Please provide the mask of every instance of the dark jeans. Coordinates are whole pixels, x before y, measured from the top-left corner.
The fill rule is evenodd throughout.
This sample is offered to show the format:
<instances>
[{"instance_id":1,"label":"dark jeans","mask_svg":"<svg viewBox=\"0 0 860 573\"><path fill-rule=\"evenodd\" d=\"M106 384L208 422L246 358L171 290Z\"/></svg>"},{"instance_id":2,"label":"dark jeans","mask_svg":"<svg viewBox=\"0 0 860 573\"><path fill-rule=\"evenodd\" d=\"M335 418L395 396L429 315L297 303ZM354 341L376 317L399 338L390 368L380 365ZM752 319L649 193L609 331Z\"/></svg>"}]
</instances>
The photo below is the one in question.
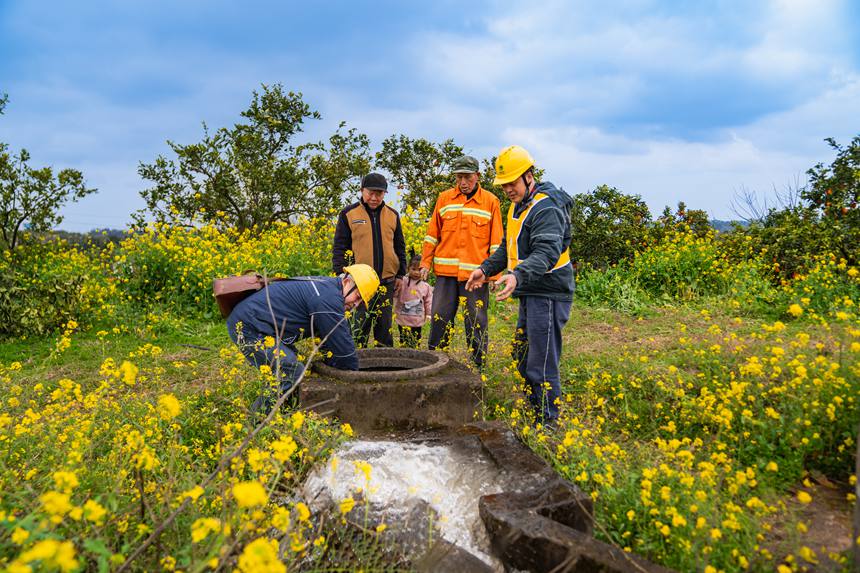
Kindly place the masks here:
<instances>
[{"instance_id":1,"label":"dark jeans","mask_svg":"<svg viewBox=\"0 0 860 573\"><path fill-rule=\"evenodd\" d=\"M373 335L377 345L391 347L393 346L392 326L393 302L395 283L393 279L380 284L385 288L385 292L378 292L371 300L367 309L362 305L354 312L352 324L353 335L357 348L367 347L370 333L373 329Z\"/></svg>"},{"instance_id":2,"label":"dark jeans","mask_svg":"<svg viewBox=\"0 0 860 573\"><path fill-rule=\"evenodd\" d=\"M450 337L460 298L464 296L466 305L464 321L466 339L469 346L472 360L480 368L483 364L488 345L487 310L489 299L488 283L471 292L465 289L466 281L458 281L456 277L441 276L437 278L433 293L432 312L432 320L428 344L429 349L433 350L437 348L448 349L450 342Z\"/></svg>"},{"instance_id":3,"label":"dark jeans","mask_svg":"<svg viewBox=\"0 0 860 573\"><path fill-rule=\"evenodd\" d=\"M277 383L271 384L262 383L258 396L251 406L251 413L257 413L268 414L282 394L288 392L304 370L303 365L298 362L296 347L282 342L269 348L263 348L263 340L266 335L244 331L242 340L238 340L236 333L228 330L231 338L239 347L248 362L257 369L264 365L269 365ZM285 402L288 407L297 407L299 398L298 392L293 392Z\"/></svg>"},{"instance_id":4,"label":"dark jeans","mask_svg":"<svg viewBox=\"0 0 860 573\"><path fill-rule=\"evenodd\" d=\"M413 348L418 348L422 333L422 327L415 327L398 325L400 336L400 345L404 347Z\"/></svg>"},{"instance_id":5,"label":"dark jeans","mask_svg":"<svg viewBox=\"0 0 860 573\"><path fill-rule=\"evenodd\" d=\"M571 301L564 302L537 296L521 296L519 300L519 313L515 336L513 353L519 372L525 380L528 398L538 421L543 423L554 422L559 417L559 405L561 394L559 366L562 349L562 331L569 318Z\"/></svg>"}]
</instances>

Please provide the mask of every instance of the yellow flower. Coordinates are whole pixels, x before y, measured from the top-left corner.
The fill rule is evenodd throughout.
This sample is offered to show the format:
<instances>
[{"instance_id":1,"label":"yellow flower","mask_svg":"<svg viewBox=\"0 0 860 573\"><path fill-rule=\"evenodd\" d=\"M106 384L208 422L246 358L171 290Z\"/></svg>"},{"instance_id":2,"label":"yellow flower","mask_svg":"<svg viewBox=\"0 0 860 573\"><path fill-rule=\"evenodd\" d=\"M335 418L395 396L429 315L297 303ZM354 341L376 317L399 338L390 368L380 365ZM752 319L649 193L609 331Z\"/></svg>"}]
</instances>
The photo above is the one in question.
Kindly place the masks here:
<instances>
[{"instance_id":1,"label":"yellow flower","mask_svg":"<svg viewBox=\"0 0 860 573\"><path fill-rule=\"evenodd\" d=\"M716 528L712 528L710 532L710 535L711 539L716 540L720 539L722 537L722 533L720 529Z\"/></svg>"},{"instance_id":2,"label":"yellow flower","mask_svg":"<svg viewBox=\"0 0 860 573\"><path fill-rule=\"evenodd\" d=\"M283 532L287 532L289 530L291 521L290 518L290 514L288 510L282 506L279 506L275 511L271 519L272 526Z\"/></svg>"},{"instance_id":3,"label":"yellow flower","mask_svg":"<svg viewBox=\"0 0 860 573\"><path fill-rule=\"evenodd\" d=\"M305 416L303 412L297 411L291 415L291 423L294 430L297 430L301 428L305 420Z\"/></svg>"},{"instance_id":4,"label":"yellow flower","mask_svg":"<svg viewBox=\"0 0 860 573\"><path fill-rule=\"evenodd\" d=\"M817 564L818 562L817 555L813 550L806 546L802 546L798 551L798 555L806 561L810 563Z\"/></svg>"},{"instance_id":5,"label":"yellow flower","mask_svg":"<svg viewBox=\"0 0 860 573\"><path fill-rule=\"evenodd\" d=\"M775 472L779 470L778 465L776 462L770 461L766 466L766 470L771 472Z\"/></svg>"},{"instance_id":6,"label":"yellow flower","mask_svg":"<svg viewBox=\"0 0 860 573\"><path fill-rule=\"evenodd\" d=\"M277 460L283 463L289 460L291 456L295 453L298 447L292 436L287 435L280 439L273 441L270 445L270 447L274 453L273 457Z\"/></svg>"},{"instance_id":7,"label":"yellow flower","mask_svg":"<svg viewBox=\"0 0 860 573\"><path fill-rule=\"evenodd\" d=\"M292 551L298 553L303 552L306 548L308 544L300 535L294 533L290 536L291 538L290 547Z\"/></svg>"},{"instance_id":8,"label":"yellow flower","mask_svg":"<svg viewBox=\"0 0 860 573\"><path fill-rule=\"evenodd\" d=\"M187 497L193 501L197 501L197 500L204 492L203 488L198 485L190 489L183 492L178 496L177 500L181 502Z\"/></svg>"},{"instance_id":9,"label":"yellow flower","mask_svg":"<svg viewBox=\"0 0 860 573\"><path fill-rule=\"evenodd\" d=\"M341 429L346 436L351 437L353 436L353 430L350 424L349 423L345 423L341 425Z\"/></svg>"},{"instance_id":10,"label":"yellow flower","mask_svg":"<svg viewBox=\"0 0 860 573\"><path fill-rule=\"evenodd\" d=\"M56 487L61 491L69 493L79 485L79 481L74 472L62 471L58 471L53 473L53 479Z\"/></svg>"},{"instance_id":11,"label":"yellow flower","mask_svg":"<svg viewBox=\"0 0 860 573\"><path fill-rule=\"evenodd\" d=\"M28 539L30 535L29 531L26 530L16 526L11 535L11 541L17 545L21 545Z\"/></svg>"},{"instance_id":12,"label":"yellow flower","mask_svg":"<svg viewBox=\"0 0 860 573\"><path fill-rule=\"evenodd\" d=\"M61 521L61 516L69 512L73 507L70 502L70 495L54 491L49 491L39 497L43 508L47 513L53 516L52 521L57 522Z\"/></svg>"},{"instance_id":13,"label":"yellow flower","mask_svg":"<svg viewBox=\"0 0 860 573\"><path fill-rule=\"evenodd\" d=\"M340 501L339 506L340 512L344 515L350 512L354 508L355 504L355 500L350 496Z\"/></svg>"},{"instance_id":14,"label":"yellow flower","mask_svg":"<svg viewBox=\"0 0 860 573\"><path fill-rule=\"evenodd\" d=\"M75 558L75 551L72 542L68 541L60 542L56 540L51 539L38 542L31 548L20 555L16 561L26 564L30 564L34 562L39 561L46 568L58 569L64 573L73 571L78 568L79 564Z\"/></svg>"},{"instance_id":15,"label":"yellow flower","mask_svg":"<svg viewBox=\"0 0 860 573\"><path fill-rule=\"evenodd\" d=\"M158 412L161 419L167 421L171 420L177 417L181 410L181 405L176 396L171 393L160 396L158 400Z\"/></svg>"},{"instance_id":16,"label":"yellow flower","mask_svg":"<svg viewBox=\"0 0 860 573\"><path fill-rule=\"evenodd\" d=\"M364 474L366 482L369 482L371 478L372 466L367 462L362 460L354 462L355 469L356 473L360 472Z\"/></svg>"},{"instance_id":17,"label":"yellow flower","mask_svg":"<svg viewBox=\"0 0 860 573\"><path fill-rule=\"evenodd\" d=\"M266 336L263 341L263 344L264 348L270 348L274 347L275 343L275 341L274 337L270 336Z\"/></svg>"},{"instance_id":18,"label":"yellow flower","mask_svg":"<svg viewBox=\"0 0 860 573\"><path fill-rule=\"evenodd\" d=\"M128 361L123 361L118 370L119 377L126 385L132 386L135 384L139 370L137 366Z\"/></svg>"},{"instance_id":19,"label":"yellow flower","mask_svg":"<svg viewBox=\"0 0 860 573\"><path fill-rule=\"evenodd\" d=\"M164 571L168 571L170 572L175 571L176 560L173 556L167 555L160 560L160 563Z\"/></svg>"},{"instance_id":20,"label":"yellow flower","mask_svg":"<svg viewBox=\"0 0 860 573\"><path fill-rule=\"evenodd\" d=\"M795 303L788 308L788 312L794 316L797 317L801 315L804 311L802 307L799 304Z\"/></svg>"},{"instance_id":21,"label":"yellow flower","mask_svg":"<svg viewBox=\"0 0 860 573\"><path fill-rule=\"evenodd\" d=\"M90 499L85 502L83 509L84 516L87 520L99 525L100 525L107 511L101 504L94 500Z\"/></svg>"},{"instance_id":22,"label":"yellow flower","mask_svg":"<svg viewBox=\"0 0 860 573\"><path fill-rule=\"evenodd\" d=\"M805 491L800 490L797 494L797 498L801 503L806 504L810 503L812 501L812 497Z\"/></svg>"},{"instance_id":23,"label":"yellow flower","mask_svg":"<svg viewBox=\"0 0 860 573\"><path fill-rule=\"evenodd\" d=\"M268 496L263 486L257 481L251 481L247 482L240 482L233 486L232 491L233 495L236 500L239 507L246 508L260 506L266 504L268 500Z\"/></svg>"},{"instance_id":24,"label":"yellow flower","mask_svg":"<svg viewBox=\"0 0 860 573\"><path fill-rule=\"evenodd\" d=\"M192 543L198 543L206 538L209 534L220 530L221 524L220 520L216 518L199 518L191 525Z\"/></svg>"},{"instance_id":25,"label":"yellow flower","mask_svg":"<svg viewBox=\"0 0 860 573\"><path fill-rule=\"evenodd\" d=\"M297 502L295 507L299 514L299 520L302 522L307 522L310 516L310 512L306 504L302 502Z\"/></svg>"},{"instance_id":26,"label":"yellow flower","mask_svg":"<svg viewBox=\"0 0 860 573\"><path fill-rule=\"evenodd\" d=\"M238 570L242 573L286 573L287 569L283 562L278 558L278 544L275 539L259 538L246 545L238 560Z\"/></svg>"}]
</instances>

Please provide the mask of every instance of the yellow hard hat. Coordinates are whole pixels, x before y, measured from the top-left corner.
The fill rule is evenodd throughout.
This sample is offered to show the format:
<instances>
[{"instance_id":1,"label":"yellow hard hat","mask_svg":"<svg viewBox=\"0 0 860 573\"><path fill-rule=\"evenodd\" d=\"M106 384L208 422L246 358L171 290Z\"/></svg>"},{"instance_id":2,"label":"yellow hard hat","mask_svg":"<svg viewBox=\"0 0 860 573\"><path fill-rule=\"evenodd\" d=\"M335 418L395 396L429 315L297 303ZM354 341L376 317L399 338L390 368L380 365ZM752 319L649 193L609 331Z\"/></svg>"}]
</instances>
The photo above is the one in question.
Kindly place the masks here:
<instances>
[{"instance_id":1,"label":"yellow hard hat","mask_svg":"<svg viewBox=\"0 0 860 573\"><path fill-rule=\"evenodd\" d=\"M520 146L516 145L505 147L499 154L495 163L496 176L493 182L494 185L500 185L514 181L534 165L534 160L527 150Z\"/></svg>"},{"instance_id":2,"label":"yellow hard hat","mask_svg":"<svg viewBox=\"0 0 860 573\"><path fill-rule=\"evenodd\" d=\"M368 306L370 301L378 289L380 282L377 274L373 268L365 264L356 264L345 267L343 270L350 275L359 291L362 299Z\"/></svg>"}]
</instances>

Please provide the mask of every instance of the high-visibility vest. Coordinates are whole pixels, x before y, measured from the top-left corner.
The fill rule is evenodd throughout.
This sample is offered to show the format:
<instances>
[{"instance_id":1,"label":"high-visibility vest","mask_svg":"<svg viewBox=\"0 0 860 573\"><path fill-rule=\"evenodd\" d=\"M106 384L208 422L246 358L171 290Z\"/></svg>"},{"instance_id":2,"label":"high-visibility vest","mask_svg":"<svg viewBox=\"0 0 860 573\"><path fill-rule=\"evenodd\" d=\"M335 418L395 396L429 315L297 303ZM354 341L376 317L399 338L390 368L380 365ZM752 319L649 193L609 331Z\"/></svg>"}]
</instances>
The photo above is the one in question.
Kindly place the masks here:
<instances>
[{"instance_id":1,"label":"high-visibility vest","mask_svg":"<svg viewBox=\"0 0 860 573\"><path fill-rule=\"evenodd\" d=\"M519 259L518 246L518 240L523 224L532 210L539 202L552 199L544 193L536 193L527 208L517 216L514 217L515 205L511 205L508 212L506 234L506 247L508 260L507 271L513 271L519 263L525 259ZM571 263L569 252L566 248L561 254L555 265L547 272L551 273Z\"/></svg>"},{"instance_id":2,"label":"high-visibility vest","mask_svg":"<svg viewBox=\"0 0 860 573\"><path fill-rule=\"evenodd\" d=\"M456 187L441 193L438 198L433 213L428 222L422 253L422 266L428 269L432 266L437 276L457 277L458 281L465 281L480 264L499 248L503 239L503 221L498 199L489 191L479 188L471 198L467 198Z\"/></svg>"}]
</instances>

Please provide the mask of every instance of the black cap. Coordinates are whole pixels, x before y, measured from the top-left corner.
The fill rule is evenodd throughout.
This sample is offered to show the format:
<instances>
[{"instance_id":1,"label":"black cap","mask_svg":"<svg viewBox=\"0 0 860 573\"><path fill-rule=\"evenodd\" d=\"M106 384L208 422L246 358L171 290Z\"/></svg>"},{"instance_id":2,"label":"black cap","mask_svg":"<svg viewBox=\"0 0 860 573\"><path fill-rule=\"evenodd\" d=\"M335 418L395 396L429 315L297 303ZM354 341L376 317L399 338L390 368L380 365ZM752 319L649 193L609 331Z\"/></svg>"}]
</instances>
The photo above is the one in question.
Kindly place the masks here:
<instances>
[{"instance_id":1,"label":"black cap","mask_svg":"<svg viewBox=\"0 0 860 573\"><path fill-rule=\"evenodd\" d=\"M387 191L387 180L382 174L373 172L375 173L370 173L364 176L361 181L361 188L365 188L371 190Z\"/></svg>"}]
</instances>

